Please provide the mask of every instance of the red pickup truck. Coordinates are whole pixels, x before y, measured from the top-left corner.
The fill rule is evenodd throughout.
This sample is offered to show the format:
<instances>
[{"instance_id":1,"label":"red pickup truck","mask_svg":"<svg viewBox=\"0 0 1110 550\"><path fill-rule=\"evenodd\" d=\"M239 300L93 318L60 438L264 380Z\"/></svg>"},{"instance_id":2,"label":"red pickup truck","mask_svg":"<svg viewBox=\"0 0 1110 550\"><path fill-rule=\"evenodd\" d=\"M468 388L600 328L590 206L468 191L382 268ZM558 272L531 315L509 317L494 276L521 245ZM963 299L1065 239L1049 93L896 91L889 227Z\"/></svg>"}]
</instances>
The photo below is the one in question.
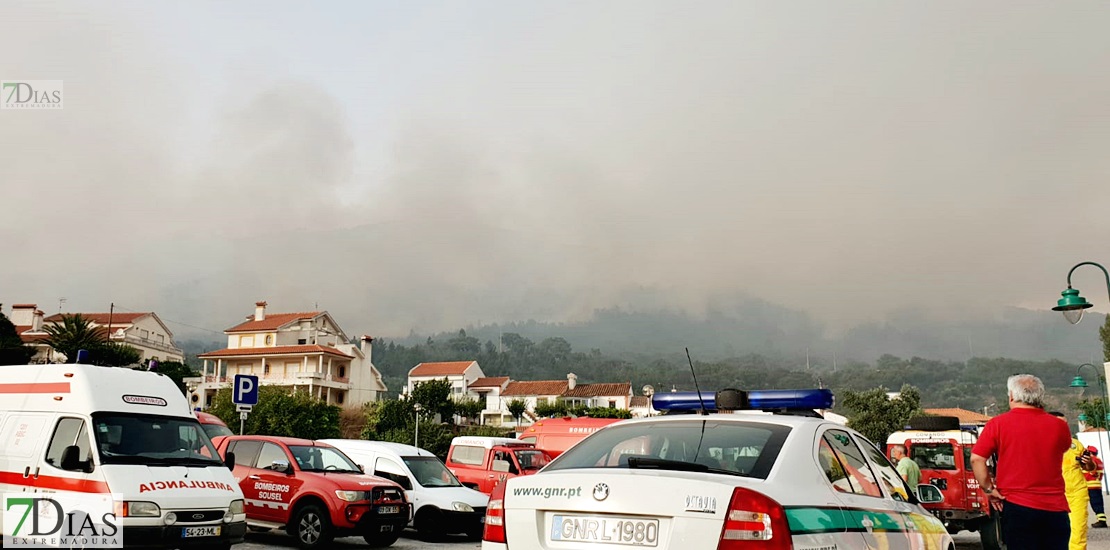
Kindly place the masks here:
<instances>
[{"instance_id":1,"label":"red pickup truck","mask_svg":"<svg viewBox=\"0 0 1110 550\"><path fill-rule=\"evenodd\" d=\"M534 444L511 438L467 436L453 438L446 465L462 484L487 494L491 493L498 483L513 476L534 474L554 458L550 452L535 448Z\"/></svg>"},{"instance_id":2,"label":"red pickup truck","mask_svg":"<svg viewBox=\"0 0 1110 550\"><path fill-rule=\"evenodd\" d=\"M221 457L232 451L237 459L232 473L243 491L248 526L255 530L283 529L296 538L298 547L305 549L330 548L333 537L359 535L372 547L386 547L395 542L410 519L411 510L401 486L387 479L363 474L362 469L335 447L305 439L269 436L224 436L215 439Z\"/></svg>"}]
</instances>

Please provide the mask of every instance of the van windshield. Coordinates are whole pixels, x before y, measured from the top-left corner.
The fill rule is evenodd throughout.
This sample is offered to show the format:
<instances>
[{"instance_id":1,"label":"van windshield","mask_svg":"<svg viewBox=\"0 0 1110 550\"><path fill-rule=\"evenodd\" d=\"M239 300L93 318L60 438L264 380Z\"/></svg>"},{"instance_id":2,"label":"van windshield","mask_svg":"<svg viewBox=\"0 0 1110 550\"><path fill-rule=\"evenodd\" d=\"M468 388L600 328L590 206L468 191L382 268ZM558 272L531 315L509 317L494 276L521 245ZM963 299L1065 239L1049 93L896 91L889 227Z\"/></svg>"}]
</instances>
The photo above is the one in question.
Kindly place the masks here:
<instances>
[{"instance_id":1,"label":"van windshield","mask_svg":"<svg viewBox=\"0 0 1110 550\"><path fill-rule=\"evenodd\" d=\"M462 485L458 480L444 465L437 457L404 456L403 460L413 474L420 485L427 488L444 487L458 487Z\"/></svg>"},{"instance_id":2,"label":"van windshield","mask_svg":"<svg viewBox=\"0 0 1110 550\"><path fill-rule=\"evenodd\" d=\"M197 420L193 418L119 413L93 413L92 418L96 446L102 464L144 464L158 466L205 466L222 465L215 448Z\"/></svg>"}]
</instances>

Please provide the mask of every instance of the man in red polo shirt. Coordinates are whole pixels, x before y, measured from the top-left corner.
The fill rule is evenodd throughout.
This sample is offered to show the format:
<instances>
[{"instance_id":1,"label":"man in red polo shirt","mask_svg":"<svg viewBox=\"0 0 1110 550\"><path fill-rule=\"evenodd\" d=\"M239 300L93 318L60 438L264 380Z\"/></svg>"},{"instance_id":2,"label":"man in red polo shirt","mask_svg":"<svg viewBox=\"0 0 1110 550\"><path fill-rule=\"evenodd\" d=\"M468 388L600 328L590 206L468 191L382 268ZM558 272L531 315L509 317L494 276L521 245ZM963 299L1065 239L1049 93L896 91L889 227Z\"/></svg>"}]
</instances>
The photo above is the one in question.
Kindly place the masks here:
<instances>
[{"instance_id":1,"label":"man in red polo shirt","mask_svg":"<svg viewBox=\"0 0 1110 550\"><path fill-rule=\"evenodd\" d=\"M971 452L972 469L980 487L989 497L993 510L1001 512L1001 533L1008 550L1067 550L1070 536L1069 509L1061 466L1064 454L1071 447L1072 439L1068 426L1043 410L1044 384L1032 374L1012 375L1007 382L1010 411L993 418L987 423ZM996 454L996 477L992 480L987 464L988 457Z\"/></svg>"}]
</instances>

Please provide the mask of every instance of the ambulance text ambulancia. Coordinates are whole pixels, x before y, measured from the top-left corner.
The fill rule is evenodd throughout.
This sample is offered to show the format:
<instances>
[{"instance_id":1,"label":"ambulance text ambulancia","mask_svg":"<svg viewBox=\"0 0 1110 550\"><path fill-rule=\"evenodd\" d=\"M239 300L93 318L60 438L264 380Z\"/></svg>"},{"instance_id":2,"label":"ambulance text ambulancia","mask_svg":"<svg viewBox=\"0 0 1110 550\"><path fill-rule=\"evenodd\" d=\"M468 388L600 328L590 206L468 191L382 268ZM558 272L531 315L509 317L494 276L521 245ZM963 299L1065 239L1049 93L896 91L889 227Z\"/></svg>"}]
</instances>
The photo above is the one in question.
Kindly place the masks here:
<instances>
[{"instance_id":1,"label":"ambulance text ambulancia","mask_svg":"<svg viewBox=\"0 0 1110 550\"><path fill-rule=\"evenodd\" d=\"M658 548L662 549L839 549L898 548L952 550L955 544L943 525L920 504L941 499L939 491L931 486L907 487L880 449L857 432L822 418L814 410L832 407L832 393L827 390L783 390L744 392L727 389L717 394L690 392L655 394L653 408L671 413L707 409L713 413L678 415L623 421L601 429L559 456L538 474L512 478L496 487L488 505L482 550ZM758 409L782 414L753 413L744 409Z\"/></svg>"},{"instance_id":2,"label":"ambulance text ambulancia","mask_svg":"<svg viewBox=\"0 0 1110 550\"><path fill-rule=\"evenodd\" d=\"M186 400L172 380L158 373L117 368L69 364L0 366L0 493L40 496L116 495L113 505L124 545L172 548L199 546L223 550L242 540L246 528L243 496L229 469L194 416ZM18 527L0 518L0 532L10 537Z\"/></svg>"}]
</instances>

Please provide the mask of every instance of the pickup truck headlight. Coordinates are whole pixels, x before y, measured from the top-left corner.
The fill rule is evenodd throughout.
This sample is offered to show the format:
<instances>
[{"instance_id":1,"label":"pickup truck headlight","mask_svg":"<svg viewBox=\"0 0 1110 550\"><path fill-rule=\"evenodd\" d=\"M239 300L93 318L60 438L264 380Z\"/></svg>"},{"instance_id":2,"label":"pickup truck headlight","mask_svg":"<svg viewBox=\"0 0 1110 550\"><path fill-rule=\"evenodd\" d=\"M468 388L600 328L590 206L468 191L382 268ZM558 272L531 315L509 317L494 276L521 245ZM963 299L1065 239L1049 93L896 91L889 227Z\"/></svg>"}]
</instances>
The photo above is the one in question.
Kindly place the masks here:
<instances>
[{"instance_id":1,"label":"pickup truck headlight","mask_svg":"<svg viewBox=\"0 0 1110 550\"><path fill-rule=\"evenodd\" d=\"M347 502L355 502L369 499L366 491L352 491L336 490L335 493L338 498Z\"/></svg>"},{"instance_id":2,"label":"pickup truck headlight","mask_svg":"<svg viewBox=\"0 0 1110 550\"><path fill-rule=\"evenodd\" d=\"M452 507L455 511L464 512L475 512L472 506L464 502L459 502L457 501L452 503Z\"/></svg>"}]
</instances>

